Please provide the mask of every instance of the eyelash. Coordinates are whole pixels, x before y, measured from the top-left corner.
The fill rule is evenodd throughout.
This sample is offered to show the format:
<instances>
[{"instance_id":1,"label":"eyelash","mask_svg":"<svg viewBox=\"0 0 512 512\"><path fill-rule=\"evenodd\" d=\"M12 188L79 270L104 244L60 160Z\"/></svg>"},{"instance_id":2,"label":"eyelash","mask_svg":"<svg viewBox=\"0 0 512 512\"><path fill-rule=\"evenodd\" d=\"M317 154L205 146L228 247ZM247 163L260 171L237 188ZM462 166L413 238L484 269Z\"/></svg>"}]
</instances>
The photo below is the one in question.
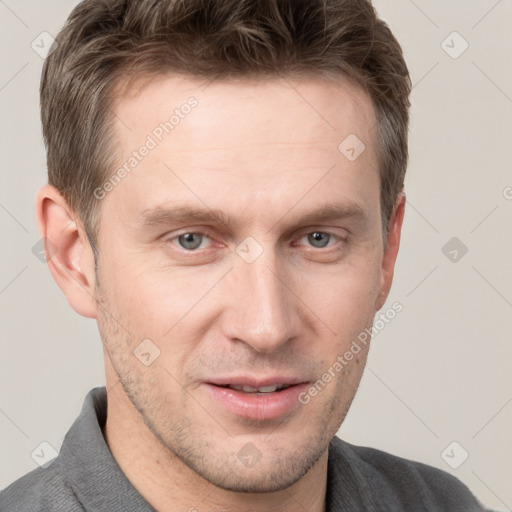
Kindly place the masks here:
<instances>
[{"instance_id":1,"label":"eyelash","mask_svg":"<svg viewBox=\"0 0 512 512\"><path fill-rule=\"evenodd\" d=\"M320 233L328 236L332 238L330 238L327 246L318 248L310 245L308 248L310 250L315 250L315 249L319 252L326 250L336 245L336 241L343 244L347 242L346 238L329 231L323 231L319 229L317 230L313 230L303 233L299 238L299 240L310 235L314 233ZM214 240L206 233L193 231L185 231L164 240L165 244L166 243L170 242L171 244L180 237L184 235L190 234L199 235L209 238L210 240ZM201 250L200 248L192 249L186 249L179 246L176 242L175 246L181 251L187 254L199 253ZM335 239L334 243L330 243L332 239Z\"/></svg>"}]
</instances>

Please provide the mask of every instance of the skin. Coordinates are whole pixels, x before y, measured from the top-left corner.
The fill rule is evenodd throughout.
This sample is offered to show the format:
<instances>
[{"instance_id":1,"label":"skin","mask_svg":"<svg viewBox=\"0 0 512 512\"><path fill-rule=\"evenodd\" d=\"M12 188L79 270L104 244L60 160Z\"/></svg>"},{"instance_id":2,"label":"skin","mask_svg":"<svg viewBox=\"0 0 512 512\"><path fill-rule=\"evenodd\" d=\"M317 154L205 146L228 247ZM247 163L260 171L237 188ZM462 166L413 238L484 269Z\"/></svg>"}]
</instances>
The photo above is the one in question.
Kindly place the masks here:
<instances>
[{"instance_id":1,"label":"skin","mask_svg":"<svg viewBox=\"0 0 512 512\"><path fill-rule=\"evenodd\" d=\"M290 413L273 420L255 421L233 415L211 399L202 383L209 378L247 373L251 375L288 374L309 382L317 381L365 328L369 328L389 293L400 239L405 196L399 195L390 222L386 250L383 245L376 152L376 118L370 99L362 90L341 77L336 83L323 78L279 79L204 82L179 76L162 76L115 103L116 127L123 163L153 130L192 95L199 103L101 202L98 272L81 223L59 192L49 185L39 190L36 207L40 231L56 245L57 253L48 261L51 272L72 307L81 315L96 319L104 346L108 405L105 438L119 466L145 499L159 511L196 510L296 511L300 506L309 511L324 511L328 445L342 423L358 387L367 357L367 346L307 405L298 404ZM142 212L162 204L218 209L232 218L228 223L187 220L143 227L139 221ZM362 215L305 223L299 219L306 213L333 202L358 204ZM350 133L365 143L367 149L352 163L337 148ZM250 235L264 251L253 263L247 263L235 250ZM133 353L144 338L161 352L151 365L145 366ZM262 455L252 468L244 465L236 455L250 442ZM203 233L192 240L201 244L191 251L177 235ZM321 230L324 247L307 235Z\"/></svg>"}]
</instances>

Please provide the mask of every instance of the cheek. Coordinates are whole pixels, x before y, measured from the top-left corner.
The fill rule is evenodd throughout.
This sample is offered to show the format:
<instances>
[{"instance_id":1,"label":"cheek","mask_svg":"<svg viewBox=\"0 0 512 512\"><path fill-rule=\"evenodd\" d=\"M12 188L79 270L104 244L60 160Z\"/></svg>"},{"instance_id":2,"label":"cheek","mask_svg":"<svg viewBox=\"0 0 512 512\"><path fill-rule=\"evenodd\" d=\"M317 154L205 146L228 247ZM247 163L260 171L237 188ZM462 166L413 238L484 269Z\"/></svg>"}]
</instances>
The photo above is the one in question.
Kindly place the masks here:
<instances>
[{"instance_id":1,"label":"cheek","mask_svg":"<svg viewBox=\"0 0 512 512\"><path fill-rule=\"evenodd\" d=\"M163 368L178 378L200 343L202 328L209 325L211 319L206 318L204 312L211 300L210 295L205 295L219 278L212 270L196 272L192 269L174 268L152 268L148 261L137 257L127 264L111 266L108 282L103 283L108 286L109 308L114 316L130 334L124 335L125 331L112 333L118 340L122 334L127 340L120 345L129 353L148 352L158 354L152 369L161 369L161 379L169 379ZM132 365L140 366L134 358L128 358ZM153 372L146 372L148 377ZM152 378L159 378L156 373Z\"/></svg>"},{"instance_id":2,"label":"cheek","mask_svg":"<svg viewBox=\"0 0 512 512\"><path fill-rule=\"evenodd\" d=\"M147 260L141 257L135 257L126 262L120 262L112 266L108 281L111 296L115 301L119 311L132 325L160 327L161 330L172 325L173 318L177 316L181 307L188 302L188 296L194 295L192 291L194 287L180 278L176 269L172 272L167 269L153 269Z\"/></svg>"},{"instance_id":3,"label":"cheek","mask_svg":"<svg viewBox=\"0 0 512 512\"><path fill-rule=\"evenodd\" d=\"M378 265L367 260L364 265L346 265L327 271L307 274L302 277L301 290L301 299L334 331L340 334L354 334L353 330L365 329L372 320L375 313L375 299L378 293L378 289L380 274Z\"/></svg>"}]
</instances>

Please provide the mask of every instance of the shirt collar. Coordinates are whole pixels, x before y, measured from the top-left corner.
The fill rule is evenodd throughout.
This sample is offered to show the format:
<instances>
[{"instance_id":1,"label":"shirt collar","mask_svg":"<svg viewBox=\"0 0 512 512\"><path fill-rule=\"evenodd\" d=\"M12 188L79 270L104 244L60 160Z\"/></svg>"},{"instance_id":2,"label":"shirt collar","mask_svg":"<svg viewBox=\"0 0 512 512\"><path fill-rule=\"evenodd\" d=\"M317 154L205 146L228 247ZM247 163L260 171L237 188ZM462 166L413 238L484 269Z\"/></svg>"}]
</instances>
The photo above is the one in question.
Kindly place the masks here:
<instances>
[{"instance_id":1,"label":"shirt collar","mask_svg":"<svg viewBox=\"0 0 512 512\"><path fill-rule=\"evenodd\" d=\"M126 477L115 460L105 440L103 433L107 411L107 395L105 387L98 387L93 389L87 394L80 414L71 427L64 440L59 454L65 473L65 477L72 487L75 494L87 512L98 512L108 510L112 512L155 512L154 508L144 499Z\"/></svg>"}]
</instances>

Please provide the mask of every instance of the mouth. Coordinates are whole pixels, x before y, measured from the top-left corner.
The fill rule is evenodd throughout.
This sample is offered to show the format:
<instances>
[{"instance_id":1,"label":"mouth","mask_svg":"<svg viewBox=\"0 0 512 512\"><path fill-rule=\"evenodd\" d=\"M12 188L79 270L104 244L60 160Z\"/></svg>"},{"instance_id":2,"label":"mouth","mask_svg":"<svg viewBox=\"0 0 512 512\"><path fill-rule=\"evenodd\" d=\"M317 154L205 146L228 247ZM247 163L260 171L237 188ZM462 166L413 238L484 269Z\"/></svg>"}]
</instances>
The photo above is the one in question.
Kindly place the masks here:
<instances>
[{"instance_id":1,"label":"mouth","mask_svg":"<svg viewBox=\"0 0 512 512\"><path fill-rule=\"evenodd\" d=\"M274 383L267 379L265 383L261 380L244 378L245 382L240 379L231 379L235 382L218 381L214 382L203 382L204 386L215 405L220 406L224 413L251 420L260 421L276 419L286 414L291 415L297 410L300 404L299 396L307 387L309 383L296 379L274 379Z\"/></svg>"},{"instance_id":2,"label":"mouth","mask_svg":"<svg viewBox=\"0 0 512 512\"><path fill-rule=\"evenodd\" d=\"M221 387L243 392L248 394L252 394L265 395L270 393L279 392L292 386L288 384L276 384L265 386L258 387L254 387L245 385L226 384L228 385L218 385Z\"/></svg>"}]
</instances>

